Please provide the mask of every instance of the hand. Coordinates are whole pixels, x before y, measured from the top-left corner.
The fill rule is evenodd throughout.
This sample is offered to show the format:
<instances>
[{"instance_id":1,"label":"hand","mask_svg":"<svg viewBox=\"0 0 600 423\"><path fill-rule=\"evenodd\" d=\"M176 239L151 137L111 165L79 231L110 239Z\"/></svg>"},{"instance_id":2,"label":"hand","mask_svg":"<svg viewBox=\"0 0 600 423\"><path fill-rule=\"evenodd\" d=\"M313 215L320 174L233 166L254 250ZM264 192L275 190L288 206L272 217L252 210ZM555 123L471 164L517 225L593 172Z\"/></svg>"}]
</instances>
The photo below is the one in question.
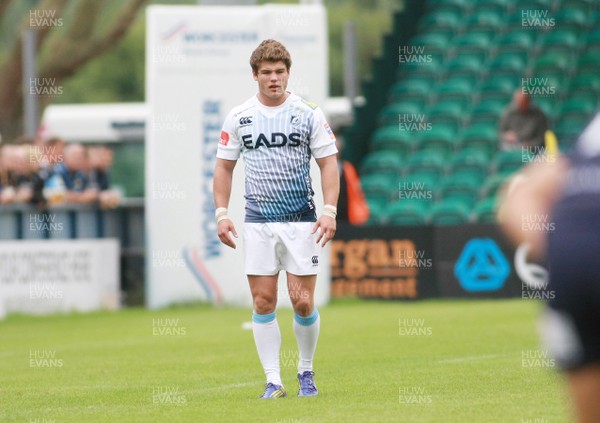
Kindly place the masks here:
<instances>
[{"instance_id":1,"label":"hand","mask_svg":"<svg viewBox=\"0 0 600 423\"><path fill-rule=\"evenodd\" d=\"M233 223L230 219L224 219L218 223L218 235L221 242L226 245L236 250L236 245L232 238L229 236L230 231L236 239L238 236Z\"/></svg>"},{"instance_id":2,"label":"hand","mask_svg":"<svg viewBox=\"0 0 600 423\"><path fill-rule=\"evenodd\" d=\"M333 238L336 232L336 220L331 217L325 215L321 215L315 224L311 234L314 234L320 228L321 230L316 241L317 245L323 239L322 248L327 244L327 242Z\"/></svg>"}]
</instances>

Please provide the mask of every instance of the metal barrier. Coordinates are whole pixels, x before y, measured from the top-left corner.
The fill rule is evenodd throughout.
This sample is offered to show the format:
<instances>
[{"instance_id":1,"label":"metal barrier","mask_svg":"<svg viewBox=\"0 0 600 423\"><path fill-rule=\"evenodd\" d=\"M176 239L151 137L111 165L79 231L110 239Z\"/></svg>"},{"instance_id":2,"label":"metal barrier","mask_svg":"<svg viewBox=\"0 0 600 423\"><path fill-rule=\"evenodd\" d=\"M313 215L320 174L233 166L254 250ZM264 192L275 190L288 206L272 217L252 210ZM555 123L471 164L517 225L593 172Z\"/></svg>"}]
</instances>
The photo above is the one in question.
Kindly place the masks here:
<instances>
[{"instance_id":1,"label":"metal barrier","mask_svg":"<svg viewBox=\"0 0 600 423\"><path fill-rule=\"evenodd\" d=\"M0 206L0 240L80 239L101 238L118 238L121 248L121 288L124 294L124 304L129 305L142 305L144 297L144 270L145 242L144 219L144 198L139 198L123 199L119 207L112 209L101 209L95 205L81 204L63 204L51 206L46 210L42 211L29 204L13 204Z\"/></svg>"}]
</instances>

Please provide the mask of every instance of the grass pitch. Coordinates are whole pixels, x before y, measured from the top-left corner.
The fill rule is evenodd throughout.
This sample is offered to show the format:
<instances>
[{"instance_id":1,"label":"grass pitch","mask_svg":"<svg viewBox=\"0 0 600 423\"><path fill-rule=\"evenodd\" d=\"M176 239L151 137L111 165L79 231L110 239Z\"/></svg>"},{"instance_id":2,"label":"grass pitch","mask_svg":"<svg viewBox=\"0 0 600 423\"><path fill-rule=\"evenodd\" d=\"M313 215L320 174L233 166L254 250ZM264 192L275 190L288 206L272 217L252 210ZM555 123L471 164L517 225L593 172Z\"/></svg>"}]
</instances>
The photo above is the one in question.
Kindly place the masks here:
<instances>
[{"instance_id":1,"label":"grass pitch","mask_svg":"<svg viewBox=\"0 0 600 423\"><path fill-rule=\"evenodd\" d=\"M264 377L255 349L252 332L241 328L251 317L251 310L199 306L152 311L136 309L112 313L42 317L10 316L0 323L0 421L5 422L303 422L565 422L571 420L562 378L555 370L553 360L539 349L535 325L541 305L527 301L508 301L340 302L321 308L321 333L315 360L316 382L320 392L317 398L296 398L296 371L297 351L290 310L277 310L282 334L282 376L289 398L265 401L256 399L263 389Z\"/></svg>"}]
</instances>

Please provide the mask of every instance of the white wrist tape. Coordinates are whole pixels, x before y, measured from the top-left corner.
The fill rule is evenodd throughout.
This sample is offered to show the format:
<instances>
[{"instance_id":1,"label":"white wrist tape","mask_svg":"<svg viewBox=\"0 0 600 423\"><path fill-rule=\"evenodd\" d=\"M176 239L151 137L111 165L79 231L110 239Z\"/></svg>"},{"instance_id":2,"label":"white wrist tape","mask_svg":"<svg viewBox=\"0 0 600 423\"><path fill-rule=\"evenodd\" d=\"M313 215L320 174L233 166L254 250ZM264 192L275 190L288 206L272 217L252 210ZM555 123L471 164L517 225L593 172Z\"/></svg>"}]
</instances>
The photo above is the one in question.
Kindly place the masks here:
<instances>
[{"instance_id":1,"label":"white wrist tape","mask_svg":"<svg viewBox=\"0 0 600 423\"><path fill-rule=\"evenodd\" d=\"M325 210L322 214L322 215L330 217L335 220L337 215L328 210Z\"/></svg>"},{"instance_id":2,"label":"white wrist tape","mask_svg":"<svg viewBox=\"0 0 600 423\"><path fill-rule=\"evenodd\" d=\"M215 213L215 217L219 217L219 215L223 214L227 214L228 210L228 209L224 207L220 207L216 209Z\"/></svg>"},{"instance_id":3,"label":"white wrist tape","mask_svg":"<svg viewBox=\"0 0 600 423\"><path fill-rule=\"evenodd\" d=\"M227 214L224 214L220 215L217 219L217 223L218 223L224 220L228 220L230 219L228 215Z\"/></svg>"}]
</instances>

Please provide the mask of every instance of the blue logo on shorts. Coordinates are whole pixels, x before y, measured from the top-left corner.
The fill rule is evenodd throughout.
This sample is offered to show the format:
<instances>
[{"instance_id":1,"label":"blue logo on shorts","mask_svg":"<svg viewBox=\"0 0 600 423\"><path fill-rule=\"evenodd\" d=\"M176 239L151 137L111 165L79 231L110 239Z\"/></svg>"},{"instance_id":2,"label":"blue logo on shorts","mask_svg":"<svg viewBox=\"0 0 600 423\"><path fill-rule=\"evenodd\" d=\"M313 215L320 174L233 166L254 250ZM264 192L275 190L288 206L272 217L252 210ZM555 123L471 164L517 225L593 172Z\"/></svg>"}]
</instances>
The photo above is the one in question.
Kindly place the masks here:
<instances>
[{"instance_id":1,"label":"blue logo on shorts","mask_svg":"<svg viewBox=\"0 0 600 423\"><path fill-rule=\"evenodd\" d=\"M499 290L503 285L510 272L510 266L496 242L490 238L475 238L468 241L454 267L454 273L463 288L467 291L471 292L494 291Z\"/></svg>"},{"instance_id":2,"label":"blue logo on shorts","mask_svg":"<svg viewBox=\"0 0 600 423\"><path fill-rule=\"evenodd\" d=\"M314 255L316 256L312 256L312 259L311 259L313 266L314 268L314 266L318 266L318 256Z\"/></svg>"}]
</instances>

